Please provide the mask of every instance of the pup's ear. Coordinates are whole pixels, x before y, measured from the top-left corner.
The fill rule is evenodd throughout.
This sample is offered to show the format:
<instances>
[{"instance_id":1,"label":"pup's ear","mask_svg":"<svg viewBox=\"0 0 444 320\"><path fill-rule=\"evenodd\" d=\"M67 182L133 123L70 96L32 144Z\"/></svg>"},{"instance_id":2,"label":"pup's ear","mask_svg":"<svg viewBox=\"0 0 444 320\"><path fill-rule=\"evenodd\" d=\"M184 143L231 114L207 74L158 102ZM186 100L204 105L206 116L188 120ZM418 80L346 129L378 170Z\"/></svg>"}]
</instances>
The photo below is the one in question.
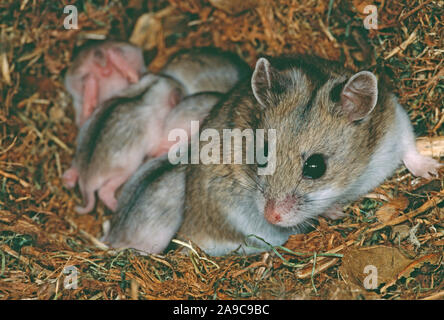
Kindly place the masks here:
<instances>
[{"instance_id":1,"label":"pup's ear","mask_svg":"<svg viewBox=\"0 0 444 320\"><path fill-rule=\"evenodd\" d=\"M266 107L276 103L278 95L282 93L286 90L289 85L289 81L278 70L274 68L266 58L260 58L257 62L252 76L251 83L253 93L257 101L264 107Z\"/></svg>"},{"instance_id":2,"label":"pup's ear","mask_svg":"<svg viewBox=\"0 0 444 320\"><path fill-rule=\"evenodd\" d=\"M170 108L174 108L182 99L183 97L182 91L176 87L169 92L168 99L168 105Z\"/></svg>"},{"instance_id":3,"label":"pup's ear","mask_svg":"<svg viewBox=\"0 0 444 320\"><path fill-rule=\"evenodd\" d=\"M374 74L368 71L362 71L357 73L350 78L345 85L341 93L341 104L344 114L347 115L350 121L356 121L365 118L373 110L377 103L378 91L377 80Z\"/></svg>"}]
</instances>

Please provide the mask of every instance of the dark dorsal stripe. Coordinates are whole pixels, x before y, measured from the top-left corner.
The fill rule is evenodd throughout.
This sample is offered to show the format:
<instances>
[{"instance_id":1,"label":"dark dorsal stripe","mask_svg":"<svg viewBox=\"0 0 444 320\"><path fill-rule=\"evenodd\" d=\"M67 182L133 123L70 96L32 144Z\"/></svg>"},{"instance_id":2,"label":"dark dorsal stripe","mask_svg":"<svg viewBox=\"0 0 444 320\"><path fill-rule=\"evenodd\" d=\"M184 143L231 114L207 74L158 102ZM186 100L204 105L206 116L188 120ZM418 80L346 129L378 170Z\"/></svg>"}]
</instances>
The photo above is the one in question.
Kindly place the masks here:
<instances>
[{"instance_id":1,"label":"dark dorsal stripe","mask_svg":"<svg viewBox=\"0 0 444 320\"><path fill-rule=\"evenodd\" d=\"M144 175L137 180L141 181L137 183L137 187L127 201L122 210L120 214L116 214L115 217L119 217L119 221L124 221L128 219L124 218L129 215L132 211L137 201L149 186L158 180L162 176L166 173L173 169L177 165L171 164L167 157L166 159L159 164L157 166L154 170L150 170L144 173Z\"/></svg>"},{"instance_id":2,"label":"dark dorsal stripe","mask_svg":"<svg viewBox=\"0 0 444 320\"><path fill-rule=\"evenodd\" d=\"M122 97L118 96L105 101L98 111L97 115L93 121L88 129L89 133L84 136L89 138L85 145L86 147L86 161L90 162L93 156L96 147L101 135L103 128L105 128L109 120L114 112L119 106L128 104L140 101L145 93L146 94L150 88L159 81L154 81L153 83L137 95L133 97Z\"/></svg>"}]
</instances>

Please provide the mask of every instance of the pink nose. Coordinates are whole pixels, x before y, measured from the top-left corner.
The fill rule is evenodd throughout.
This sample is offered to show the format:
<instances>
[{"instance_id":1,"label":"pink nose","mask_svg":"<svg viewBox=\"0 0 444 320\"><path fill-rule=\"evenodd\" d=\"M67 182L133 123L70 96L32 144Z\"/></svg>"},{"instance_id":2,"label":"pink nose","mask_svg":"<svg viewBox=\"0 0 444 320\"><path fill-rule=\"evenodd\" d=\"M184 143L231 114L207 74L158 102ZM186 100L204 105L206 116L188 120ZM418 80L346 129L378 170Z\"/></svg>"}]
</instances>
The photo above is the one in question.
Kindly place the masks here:
<instances>
[{"instance_id":1,"label":"pink nose","mask_svg":"<svg viewBox=\"0 0 444 320\"><path fill-rule=\"evenodd\" d=\"M269 223L274 224L275 224L281 221L282 218L278 211L276 210L275 201L273 200L268 200L265 206L264 214L265 218Z\"/></svg>"},{"instance_id":2,"label":"pink nose","mask_svg":"<svg viewBox=\"0 0 444 320\"><path fill-rule=\"evenodd\" d=\"M272 224L277 224L283 220L291 211L296 203L296 198L290 195L284 199L279 201L272 200L274 199L267 200L264 210L264 216L267 221Z\"/></svg>"}]
</instances>

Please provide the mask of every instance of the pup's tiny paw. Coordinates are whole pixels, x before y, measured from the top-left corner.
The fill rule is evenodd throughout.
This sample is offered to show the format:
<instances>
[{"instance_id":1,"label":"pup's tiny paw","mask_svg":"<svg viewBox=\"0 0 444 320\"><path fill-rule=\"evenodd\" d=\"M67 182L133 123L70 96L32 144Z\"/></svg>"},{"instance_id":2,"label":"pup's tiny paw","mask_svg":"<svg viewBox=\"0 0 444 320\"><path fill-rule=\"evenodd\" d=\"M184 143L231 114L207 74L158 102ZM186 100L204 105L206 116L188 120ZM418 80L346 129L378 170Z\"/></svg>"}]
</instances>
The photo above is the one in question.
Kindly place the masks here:
<instances>
[{"instance_id":1,"label":"pup's tiny paw","mask_svg":"<svg viewBox=\"0 0 444 320\"><path fill-rule=\"evenodd\" d=\"M73 166L66 171L65 172L62 177L63 183L66 188L71 188L75 187L78 177L78 173L77 171Z\"/></svg>"},{"instance_id":2,"label":"pup's tiny paw","mask_svg":"<svg viewBox=\"0 0 444 320\"><path fill-rule=\"evenodd\" d=\"M91 211L88 207L76 206L75 209L76 213L81 214L79 215L83 215L89 213Z\"/></svg>"},{"instance_id":3,"label":"pup's tiny paw","mask_svg":"<svg viewBox=\"0 0 444 320\"><path fill-rule=\"evenodd\" d=\"M102 190L99 191L99 196L103 202L108 208L114 212L116 211L118 203L117 199L115 198L114 193L107 193L101 192Z\"/></svg>"}]
</instances>

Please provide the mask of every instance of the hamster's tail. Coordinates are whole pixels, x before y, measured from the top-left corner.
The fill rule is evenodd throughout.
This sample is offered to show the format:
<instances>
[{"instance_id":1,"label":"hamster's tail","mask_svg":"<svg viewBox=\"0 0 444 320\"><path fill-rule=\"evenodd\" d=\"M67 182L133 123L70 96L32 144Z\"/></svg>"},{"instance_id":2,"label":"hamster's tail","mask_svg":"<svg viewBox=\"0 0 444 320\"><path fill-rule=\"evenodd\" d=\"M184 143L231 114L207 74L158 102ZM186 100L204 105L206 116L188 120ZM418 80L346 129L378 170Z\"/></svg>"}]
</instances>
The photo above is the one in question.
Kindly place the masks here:
<instances>
[{"instance_id":1,"label":"hamster's tail","mask_svg":"<svg viewBox=\"0 0 444 320\"><path fill-rule=\"evenodd\" d=\"M90 186L89 186L85 188L84 184L82 183L80 179L79 180L79 186L81 191L85 206L84 207L78 206L75 207L76 212L80 214L84 214L88 213L93 210L93 209L95 205L95 193L94 195L95 190L90 188Z\"/></svg>"}]
</instances>

